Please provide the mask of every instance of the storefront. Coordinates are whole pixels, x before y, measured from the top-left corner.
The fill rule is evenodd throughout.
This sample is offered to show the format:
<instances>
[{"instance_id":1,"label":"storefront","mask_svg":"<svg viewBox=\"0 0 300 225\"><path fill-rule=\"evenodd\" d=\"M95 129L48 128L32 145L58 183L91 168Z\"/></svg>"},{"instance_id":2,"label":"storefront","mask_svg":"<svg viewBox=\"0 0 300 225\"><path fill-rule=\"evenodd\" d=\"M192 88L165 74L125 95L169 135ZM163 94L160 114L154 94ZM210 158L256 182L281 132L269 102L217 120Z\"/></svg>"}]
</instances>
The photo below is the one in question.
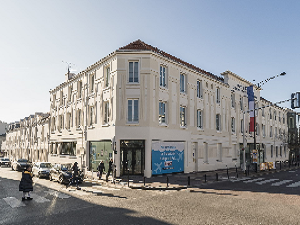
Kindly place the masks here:
<instances>
[{"instance_id":1,"label":"storefront","mask_svg":"<svg viewBox=\"0 0 300 225\"><path fill-rule=\"evenodd\" d=\"M106 173L107 172L109 167L109 161L112 157L113 159L113 152L111 144L111 140L105 140L103 141L93 141L89 142L90 158L89 156L90 161L89 162L89 166L90 170L97 171L97 168L101 160L103 160L105 168Z\"/></svg>"},{"instance_id":2,"label":"storefront","mask_svg":"<svg viewBox=\"0 0 300 225\"><path fill-rule=\"evenodd\" d=\"M121 175L127 174L134 175L142 175L144 174L145 164L145 141L143 140L120 140L120 148L121 156L120 154L121 160Z\"/></svg>"}]
</instances>

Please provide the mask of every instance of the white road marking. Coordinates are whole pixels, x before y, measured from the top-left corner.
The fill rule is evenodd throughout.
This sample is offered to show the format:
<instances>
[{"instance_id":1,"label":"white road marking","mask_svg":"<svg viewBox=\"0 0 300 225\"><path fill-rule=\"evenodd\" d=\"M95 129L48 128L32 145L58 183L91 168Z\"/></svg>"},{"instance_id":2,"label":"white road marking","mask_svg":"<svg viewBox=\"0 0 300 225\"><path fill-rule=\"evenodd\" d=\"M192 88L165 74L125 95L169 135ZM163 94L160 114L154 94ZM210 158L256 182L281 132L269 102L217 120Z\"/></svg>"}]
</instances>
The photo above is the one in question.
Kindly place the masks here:
<instances>
[{"instance_id":1,"label":"white road marking","mask_svg":"<svg viewBox=\"0 0 300 225\"><path fill-rule=\"evenodd\" d=\"M72 196L65 194L64 194L60 192L51 190L49 191L44 191L47 193L55 197L57 197L61 199L69 198Z\"/></svg>"},{"instance_id":2,"label":"white road marking","mask_svg":"<svg viewBox=\"0 0 300 225\"><path fill-rule=\"evenodd\" d=\"M300 185L300 181L293 183L285 187L299 187Z\"/></svg>"},{"instance_id":3,"label":"white road marking","mask_svg":"<svg viewBox=\"0 0 300 225\"><path fill-rule=\"evenodd\" d=\"M280 179L268 179L270 180L259 181L261 182L256 182L256 184L260 185L268 183L279 180Z\"/></svg>"},{"instance_id":4,"label":"white road marking","mask_svg":"<svg viewBox=\"0 0 300 225\"><path fill-rule=\"evenodd\" d=\"M292 180L282 180L282 181L271 184L271 186L278 186L294 181Z\"/></svg>"},{"instance_id":5,"label":"white road marking","mask_svg":"<svg viewBox=\"0 0 300 225\"><path fill-rule=\"evenodd\" d=\"M258 178L256 179L244 181L242 182L246 183L250 183L262 180L265 178Z\"/></svg>"},{"instance_id":6,"label":"white road marking","mask_svg":"<svg viewBox=\"0 0 300 225\"><path fill-rule=\"evenodd\" d=\"M22 201L17 199L14 197L7 197L2 199L12 208L14 208L26 206Z\"/></svg>"},{"instance_id":7,"label":"white road marking","mask_svg":"<svg viewBox=\"0 0 300 225\"><path fill-rule=\"evenodd\" d=\"M247 177L243 177L245 178L240 178L233 180L231 180L231 182L235 182L248 180L251 178Z\"/></svg>"},{"instance_id":8,"label":"white road marking","mask_svg":"<svg viewBox=\"0 0 300 225\"><path fill-rule=\"evenodd\" d=\"M31 195L31 196L35 202L39 203L50 202L50 200L44 197L38 196L40 195L32 194Z\"/></svg>"}]
</instances>

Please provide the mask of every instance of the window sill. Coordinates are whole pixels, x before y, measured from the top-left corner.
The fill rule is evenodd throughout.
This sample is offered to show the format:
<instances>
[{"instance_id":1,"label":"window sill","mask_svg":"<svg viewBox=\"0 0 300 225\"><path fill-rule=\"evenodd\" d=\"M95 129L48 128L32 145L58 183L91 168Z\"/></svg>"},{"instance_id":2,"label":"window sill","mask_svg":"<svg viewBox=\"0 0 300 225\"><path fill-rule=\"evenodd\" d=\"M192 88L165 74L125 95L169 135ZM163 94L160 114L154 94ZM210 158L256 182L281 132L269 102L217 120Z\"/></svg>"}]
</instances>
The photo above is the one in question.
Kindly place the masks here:
<instances>
[{"instance_id":1,"label":"window sill","mask_svg":"<svg viewBox=\"0 0 300 225\"><path fill-rule=\"evenodd\" d=\"M164 90L168 90L168 89L167 85L163 86L160 85L160 87L159 85L160 89Z\"/></svg>"},{"instance_id":2,"label":"window sill","mask_svg":"<svg viewBox=\"0 0 300 225\"><path fill-rule=\"evenodd\" d=\"M139 126L139 122L129 122L127 121L126 125L129 126Z\"/></svg>"},{"instance_id":3,"label":"window sill","mask_svg":"<svg viewBox=\"0 0 300 225\"><path fill-rule=\"evenodd\" d=\"M92 129L96 128L92 125L87 127L89 128L87 129Z\"/></svg>"},{"instance_id":4,"label":"window sill","mask_svg":"<svg viewBox=\"0 0 300 225\"><path fill-rule=\"evenodd\" d=\"M82 130L81 127L77 127L76 130L77 131L81 131Z\"/></svg>"},{"instance_id":5,"label":"window sill","mask_svg":"<svg viewBox=\"0 0 300 225\"><path fill-rule=\"evenodd\" d=\"M187 129L187 126L180 126L181 129Z\"/></svg>"},{"instance_id":6,"label":"window sill","mask_svg":"<svg viewBox=\"0 0 300 225\"><path fill-rule=\"evenodd\" d=\"M111 126L107 123L105 124L103 124L102 127L107 127Z\"/></svg>"},{"instance_id":7,"label":"window sill","mask_svg":"<svg viewBox=\"0 0 300 225\"><path fill-rule=\"evenodd\" d=\"M168 127L168 124L164 123L159 123L159 126L162 127Z\"/></svg>"},{"instance_id":8,"label":"window sill","mask_svg":"<svg viewBox=\"0 0 300 225\"><path fill-rule=\"evenodd\" d=\"M199 127L197 127L197 131L199 131L203 132L205 130L203 128Z\"/></svg>"}]
</instances>

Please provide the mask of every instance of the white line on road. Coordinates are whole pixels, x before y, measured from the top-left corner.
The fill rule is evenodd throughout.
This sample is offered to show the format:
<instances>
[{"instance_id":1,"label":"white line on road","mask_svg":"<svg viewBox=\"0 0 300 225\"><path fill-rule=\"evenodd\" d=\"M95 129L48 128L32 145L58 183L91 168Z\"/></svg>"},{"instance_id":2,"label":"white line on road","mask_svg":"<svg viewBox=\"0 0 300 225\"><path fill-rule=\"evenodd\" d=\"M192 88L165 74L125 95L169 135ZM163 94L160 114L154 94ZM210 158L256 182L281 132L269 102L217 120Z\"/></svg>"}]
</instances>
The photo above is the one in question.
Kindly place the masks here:
<instances>
[{"instance_id":1,"label":"white line on road","mask_svg":"<svg viewBox=\"0 0 300 225\"><path fill-rule=\"evenodd\" d=\"M39 203L50 202L50 200L44 197L38 196L40 195L32 194L31 195L31 196L35 202Z\"/></svg>"},{"instance_id":2,"label":"white line on road","mask_svg":"<svg viewBox=\"0 0 300 225\"><path fill-rule=\"evenodd\" d=\"M2 199L5 201L9 206L10 204L10 207L14 208L26 206L22 201L17 199L14 197L7 197Z\"/></svg>"},{"instance_id":3,"label":"white line on road","mask_svg":"<svg viewBox=\"0 0 300 225\"><path fill-rule=\"evenodd\" d=\"M300 185L300 181L293 183L285 187L299 187Z\"/></svg>"},{"instance_id":4,"label":"white line on road","mask_svg":"<svg viewBox=\"0 0 300 225\"><path fill-rule=\"evenodd\" d=\"M230 180L231 182L235 182L248 180L251 178L247 177L244 177L246 178L239 178L234 180Z\"/></svg>"},{"instance_id":5,"label":"white line on road","mask_svg":"<svg viewBox=\"0 0 300 225\"><path fill-rule=\"evenodd\" d=\"M271 186L278 186L294 181L292 180L282 180L282 181L271 184Z\"/></svg>"},{"instance_id":6,"label":"white line on road","mask_svg":"<svg viewBox=\"0 0 300 225\"><path fill-rule=\"evenodd\" d=\"M279 180L280 179L268 179L270 180L259 181L261 182L256 182L256 184L260 185L268 183Z\"/></svg>"},{"instance_id":7,"label":"white line on road","mask_svg":"<svg viewBox=\"0 0 300 225\"><path fill-rule=\"evenodd\" d=\"M256 179L244 181L242 182L246 183L250 183L258 181L265 179L266 178L258 178Z\"/></svg>"},{"instance_id":8,"label":"white line on road","mask_svg":"<svg viewBox=\"0 0 300 225\"><path fill-rule=\"evenodd\" d=\"M44 191L47 193L55 197L57 197L61 199L69 198L72 196L68 195L67 195L57 191L50 190L48 191Z\"/></svg>"}]
</instances>

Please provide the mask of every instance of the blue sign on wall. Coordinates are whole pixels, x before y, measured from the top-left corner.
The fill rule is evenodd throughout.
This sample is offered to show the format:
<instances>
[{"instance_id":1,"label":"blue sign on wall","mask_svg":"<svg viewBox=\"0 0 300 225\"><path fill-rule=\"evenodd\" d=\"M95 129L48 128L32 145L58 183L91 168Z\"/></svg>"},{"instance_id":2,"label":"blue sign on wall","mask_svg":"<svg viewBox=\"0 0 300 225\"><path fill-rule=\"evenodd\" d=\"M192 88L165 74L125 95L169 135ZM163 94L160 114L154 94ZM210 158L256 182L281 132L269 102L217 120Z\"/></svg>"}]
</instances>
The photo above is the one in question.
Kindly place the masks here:
<instances>
[{"instance_id":1,"label":"blue sign on wall","mask_svg":"<svg viewBox=\"0 0 300 225\"><path fill-rule=\"evenodd\" d=\"M164 174L169 173L180 172L184 171L184 149L185 143L183 142L152 142L152 173L153 175Z\"/></svg>"}]
</instances>

